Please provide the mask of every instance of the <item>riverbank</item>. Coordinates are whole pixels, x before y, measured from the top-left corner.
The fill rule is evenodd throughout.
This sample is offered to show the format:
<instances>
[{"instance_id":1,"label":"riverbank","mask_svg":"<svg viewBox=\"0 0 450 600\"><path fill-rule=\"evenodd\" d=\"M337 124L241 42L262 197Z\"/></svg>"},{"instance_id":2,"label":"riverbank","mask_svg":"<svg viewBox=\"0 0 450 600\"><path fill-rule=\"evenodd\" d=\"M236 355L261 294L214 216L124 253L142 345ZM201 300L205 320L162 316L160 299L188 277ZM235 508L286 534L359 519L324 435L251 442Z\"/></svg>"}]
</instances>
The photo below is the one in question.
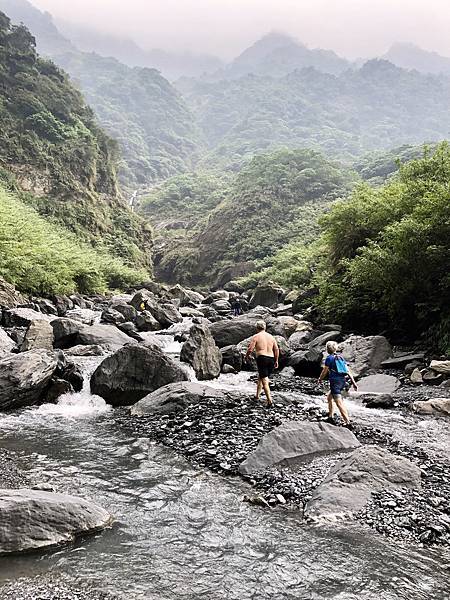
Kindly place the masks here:
<instances>
[{"instance_id":1,"label":"riverbank","mask_svg":"<svg viewBox=\"0 0 450 600\"><path fill-rule=\"evenodd\" d=\"M87 585L81 587L76 581L60 575L55 575L48 574L30 578L22 578L1 587L0 591L2 600L118 600L118 597L105 592L98 591Z\"/></svg>"},{"instance_id":2,"label":"riverbank","mask_svg":"<svg viewBox=\"0 0 450 600\"><path fill-rule=\"evenodd\" d=\"M316 389L312 397L312 381L295 378L290 386L288 379L279 377L274 380L274 390L282 388L283 392L274 392L275 406L268 410L262 401L257 403L251 395L227 391L225 400L210 398L193 403L182 410L166 415L131 417L126 409L119 411L118 421L129 432L141 437L146 436L174 450L189 460L193 465L213 471L227 477L239 477L239 465L257 446L263 436L287 420L318 422L326 419L325 404ZM357 521L384 535L410 544L450 546L450 478L447 454L439 457L420 446L400 441L397 436L371 424L359 423L356 416L354 432L361 445L373 445L387 450L394 455L406 458L421 469L422 490L385 491L374 493L367 507L353 516ZM295 510L302 514L314 491L324 480L332 469L345 454L340 453L316 458L310 462L291 468L271 468L260 474L243 477L253 486L254 493L244 499L267 509L276 507L286 510ZM392 413L414 419L411 412L403 408L407 403L408 389L400 389L396 394L398 409L385 412L385 419ZM424 418L417 417L418 424L425 423ZM434 390L419 392L429 396ZM374 424L379 415L375 410L373 420Z\"/></svg>"}]
</instances>

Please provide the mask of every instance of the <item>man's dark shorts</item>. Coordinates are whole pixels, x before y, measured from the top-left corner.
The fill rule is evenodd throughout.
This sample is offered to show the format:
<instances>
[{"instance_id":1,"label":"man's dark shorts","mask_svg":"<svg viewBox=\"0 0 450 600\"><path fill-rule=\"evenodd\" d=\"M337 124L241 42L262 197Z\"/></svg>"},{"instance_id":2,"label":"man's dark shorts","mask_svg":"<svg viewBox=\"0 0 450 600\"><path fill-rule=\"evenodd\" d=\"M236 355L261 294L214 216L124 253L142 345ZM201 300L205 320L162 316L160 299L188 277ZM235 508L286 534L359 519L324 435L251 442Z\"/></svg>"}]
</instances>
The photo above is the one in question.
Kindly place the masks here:
<instances>
[{"instance_id":1,"label":"man's dark shorts","mask_svg":"<svg viewBox=\"0 0 450 600\"><path fill-rule=\"evenodd\" d=\"M270 377L274 371L275 365L275 358L271 356L259 355L256 359L258 370L259 377L262 379Z\"/></svg>"}]
</instances>

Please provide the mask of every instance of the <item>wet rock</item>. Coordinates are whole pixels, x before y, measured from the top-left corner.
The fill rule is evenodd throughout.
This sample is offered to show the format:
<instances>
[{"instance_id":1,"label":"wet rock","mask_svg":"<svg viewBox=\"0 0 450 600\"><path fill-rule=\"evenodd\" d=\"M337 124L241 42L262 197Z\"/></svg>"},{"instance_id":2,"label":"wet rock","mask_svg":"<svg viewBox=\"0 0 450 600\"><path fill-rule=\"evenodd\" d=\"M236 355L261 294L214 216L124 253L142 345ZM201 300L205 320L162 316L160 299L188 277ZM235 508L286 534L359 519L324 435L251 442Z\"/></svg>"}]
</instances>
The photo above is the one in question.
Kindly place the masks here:
<instances>
[{"instance_id":1,"label":"wet rock","mask_svg":"<svg viewBox=\"0 0 450 600\"><path fill-rule=\"evenodd\" d=\"M383 374L375 374L364 377L358 381L358 387L359 391L363 392L385 394L391 394L394 392L400 387L401 383L396 377Z\"/></svg>"},{"instance_id":2,"label":"wet rock","mask_svg":"<svg viewBox=\"0 0 450 600\"><path fill-rule=\"evenodd\" d=\"M76 341L76 345L100 345L111 350L115 350L123 345L133 343L135 345L136 341L113 325L99 324L89 326L85 325L78 331L75 339Z\"/></svg>"},{"instance_id":3,"label":"wet rock","mask_svg":"<svg viewBox=\"0 0 450 600\"><path fill-rule=\"evenodd\" d=\"M8 283L0 276L0 307L13 308L19 305L24 303L24 298L16 290L14 286Z\"/></svg>"},{"instance_id":4,"label":"wet rock","mask_svg":"<svg viewBox=\"0 0 450 600\"><path fill-rule=\"evenodd\" d=\"M223 392L209 386L193 382L180 382L166 385L146 396L130 408L130 413L135 416L155 414L172 414L184 409L190 405L200 402L202 400L213 400L225 401L226 397Z\"/></svg>"},{"instance_id":5,"label":"wet rock","mask_svg":"<svg viewBox=\"0 0 450 600\"><path fill-rule=\"evenodd\" d=\"M50 351L53 349L54 336L53 332L53 328L49 322L42 319L31 321L31 322L25 334L24 339L20 347L20 351L24 352L35 349L44 349Z\"/></svg>"},{"instance_id":6,"label":"wet rock","mask_svg":"<svg viewBox=\"0 0 450 600\"><path fill-rule=\"evenodd\" d=\"M316 377L320 375L323 356L322 352L315 349L311 349L307 350L300 350L291 355L288 365L293 367L296 375L308 377Z\"/></svg>"},{"instance_id":7,"label":"wet rock","mask_svg":"<svg viewBox=\"0 0 450 600\"><path fill-rule=\"evenodd\" d=\"M82 535L99 531L111 524L112 518L108 512L95 504L84 499L68 495L27 489L13 490L1 489L0 494L0 521L2 525L0 529L0 554L36 551L70 542Z\"/></svg>"},{"instance_id":8,"label":"wet rock","mask_svg":"<svg viewBox=\"0 0 450 600\"><path fill-rule=\"evenodd\" d=\"M372 493L382 489L395 489L408 488L417 490L421 488L421 469L408 460L375 446L363 446L344 458L334 467L329 475L324 481L313 493L312 497L305 510L305 516L310 519L326 518L334 518L358 512L370 501Z\"/></svg>"},{"instance_id":9,"label":"wet rock","mask_svg":"<svg viewBox=\"0 0 450 600\"><path fill-rule=\"evenodd\" d=\"M138 312L136 316L135 321L136 326L139 331L148 332L157 331L161 329L161 325L154 317L150 311L145 310Z\"/></svg>"},{"instance_id":10,"label":"wet rock","mask_svg":"<svg viewBox=\"0 0 450 600\"><path fill-rule=\"evenodd\" d=\"M430 368L434 371L438 373L446 375L450 375L450 360L433 360L430 364Z\"/></svg>"},{"instance_id":11,"label":"wet rock","mask_svg":"<svg viewBox=\"0 0 450 600\"><path fill-rule=\"evenodd\" d=\"M216 378L220 375L222 358L219 348L217 347L209 329L207 325L193 325L190 330L189 337L182 347L180 359L193 367L198 380L202 381Z\"/></svg>"},{"instance_id":12,"label":"wet rock","mask_svg":"<svg viewBox=\"0 0 450 600\"><path fill-rule=\"evenodd\" d=\"M268 467L293 465L297 462L308 460L319 454L331 454L357 448L360 444L352 432L344 428L340 428L321 422L309 422L287 421L263 437L255 450L239 465L239 471L243 474L249 474L263 471Z\"/></svg>"},{"instance_id":13,"label":"wet rock","mask_svg":"<svg viewBox=\"0 0 450 600\"><path fill-rule=\"evenodd\" d=\"M104 398L106 402L115 406L125 406L133 404L155 390L170 383L188 380L188 376L184 370L158 348L154 347L149 348L142 345L126 345L104 360L93 373L91 381L91 392Z\"/></svg>"},{"instance_id":14,"label":"wet rock","mask_svg":"<svg viewBox=\"0 0 450 600\"><path fill-rule=\"evenodd\" d=\"M0 358L4 355L10 353L15 346L14 342L3 329L0 328Z\"/></svg>"},{"instance_id":15,"label":"wet rock","mask_svg":"<svg viewBox=\"0 0 450 600\"><path fill-rule=\"evenodd\" d=\"M341 344L341 352L343 356L349 364L355 377L371 374L380 369L381 363L392 356L392 349L387 339L383 336L371 336L365 337L352 335Z\"/></svg>"},{"instance_id":16,"label":"wet rock","mask_svg":"<svg viewBox=\"0 0 450 600\"><path fill-rule=\"evenodd\" d=\"M407 353L399 355L392 357L381 362L381 368L396 368L400 369L406 367L407 364L418 361L423 362L425 354L423 353Z\"/></svg>"},{"instance_id":17,"label":"wet rock","mask_svg":"<svg viewBox=\"0 0 450 600\"><path fill-rule=\"evenodd\" d=\"M237 372L241 371L243 366L243 355L240 349L237 345L229 345L231 346L226 346L220 349L222 360L223 366L227 365L230 366Z\"/></svg>"},{"instance_id":18,"label":"wet rock","mask_svg":"<svg viewBox=\"0 0 450 600\"><path fill-rule=\"evenodd\" d=\"M32 405L38 403L42 398L57 366L55 354L44 351L35 350L0 358L0 410L13 409Z\"/></svg>"},{"instance_id":19,"label":"wet rock","mask_svg":"<svg viewBox=\"0 0 450 600\"><path fill-rule=\"evenodd\" d=\"M304 331L297 331L290 336L288 340L288 343L292 351L294 352L305 349L311 341L313 337L311 331L306 330Z\"/></svg>"},{"instance_id":20,"label":"wet rock","mask_svg":"<svg viewBox=\"0 0 450 600\"><path fill-rule=\"evenodd\" d=\"M66 380L56 378L58 379L52 379L46 393L45 401L48 403L56 403L59 397L67 393L72 393L75 391L71 384Z\"/></svg>"},{"instance_id":21,"label":"wet rock","mask_svg":"<svg viewBox=\"0 0 450 600\"><path fill-rule=\"evenodd\" d=\"M337 341L341 339L342 335L340 330L335 331L329 331L322 334L313 339L308 345L309 349L323 351L325 350L326 343L329 341Z\"/></svg>"},{"instance_id":22,"label":"wet rock","mask_svg":"<svg viewBox=\"0 0 450 600\"><path fill-rule=\"evenodd\" d=\"M84 381L84 376L80 366L76 365L73 363L68 363L60 374L61 379L63 379L69 383L73 388L75 392L79 392L83 389Z\"/></svg>"},{"instance_id":23,"label":"wet rock","mask_svg":"<svg viewBox=\"0 0 450 600\"><path fill-rule=\"evenodd\" d=\"M53 329L54 343L55 348L66 349L76 344L76 339L79 332L83 326L80 322L64 317L53 319L50 323Z\"/></svg>"},{"instance_id":24,"label":"wet rock","mask_svg":"<svg viewBox=\"0 0 450 600\"><path fill-rule=\"evenodd\" d=\"M430 415L443 415L450 416L450 398L435 398L425 401L418 401L414 402L413 406L413 410L419 414Z\"/></svg>"},{"instance_id":25,"label":"wet rock","mask_svg":"<svg viewBox=\"0 0 450 600\"><path fill-rule=\"evenodd\" d=\"M391 394L387 393L352 393L351 395L352 399L355 396L368 408L388 409L393 407L395 403L393 398Z\"/></svg>"},{"instance_id":26,"label":"wet rock","mask_svg":"<svg viewBox=\"0 0 450 600\"><path fill-rule=\"evenodd\" d=\"M105 354L105 349L100 345L91 345L89 346L79 345L65 350L65 354L69 356L101 356Z\"/></svg>"},{"instance_id":27,"label":"wet rock","mask_svg":"<svg viewBox=\"0 0 450 600\"><path fill-rule=\"evenodd\" d=\"M249 303L251 308L258 306L262 306L271 307L275 306L281 302L284 298L285 294L284 290L280 287L269 283L260 285L254 290Z\"/></svg>"},{"instance_id":28,"label":"wet rock","mask_svg":"<svg viewBox=\"0 0 450 600\"><path fill-rule=\"evenodd\" d=\"M42 313L37 311L30 308L16 308L3 311L3 323L5 327L29 327L32 321L37 320L45 320L50 321L52 318Z\"/></svg>"},{"instance_id":29,"label":"wet rock","mask_svg":"<svg viewBox=\"0 0 450 600\"><path fill-rule=\"evenodd\" d=\"M224 363L223 365L222 363L221 372L224 374L237 374L238 372L234 367L229 364Z\"/></svg>"}]
</instances>

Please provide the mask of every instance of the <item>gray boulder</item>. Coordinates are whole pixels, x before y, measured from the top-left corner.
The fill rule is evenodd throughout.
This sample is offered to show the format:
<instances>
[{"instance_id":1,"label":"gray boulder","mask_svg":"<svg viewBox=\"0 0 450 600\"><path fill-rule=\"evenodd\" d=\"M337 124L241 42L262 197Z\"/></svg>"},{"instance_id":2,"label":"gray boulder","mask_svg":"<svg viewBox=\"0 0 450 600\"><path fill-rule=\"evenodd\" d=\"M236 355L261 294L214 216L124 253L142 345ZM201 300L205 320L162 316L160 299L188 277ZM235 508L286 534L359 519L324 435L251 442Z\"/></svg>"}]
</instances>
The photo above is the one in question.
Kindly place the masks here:
<instances>
[{"instance_id":1,"label":"gray boulder","mask_svg":"<svg viewBox=\"0 0 450 600\"><path fill-rule=\"evenodd\" d=\"M207 325L193 325L190 330L188 340L183 344L180 356L181 361L186 362L194 368L197 377L200 381L214 379L220 375L222 360L222 355L214 340Z\"/></svg>"},{"instance_id":2,"label":"gray boulder","mask_svg":"<svg viewBox=\"0 0 450 600\"><path fill-rule=\"evenodd\" d=\"M180 307L179 311L182 317L195 318L195 317L199 318L203 318L204 317L203 313L199 310L191 307Z\"/></svg>"},{"instance_id":3,"label":"gray boulder","mask_svg":"<svg viewBox=\"0 0 450 600\"><path fill-rule=\"evenodd\" d=\"M170 383L189 380L187 373L176 363L155 346L147 347L143 345L126 345L104 360L93 373L90 384L92 393L103 397L106 402L114 406L125 406L134 404L142 398L157 389Z\"/></svg>"},{"instance_id":4,"label":"gray boulder","mask_svg":"<svg viewBox=\"0 0 450 600\"><path fill-rule=\"evenodd\" d=\"M325 480L313 493L312 497L305 510L305 516L312 520L323 518L333 518L359 512L370 501L372 493L384 489L391 489L408 488L417 490L421 488L421 469L406 459L374 446L363 446L344 458L335 466Z\"/></svg>"},{"instance_id":5,"label":"gray boulder","mask_svg":"<svg viewBox=\"0 0 450 600\"><path fill-rule=\"evenodd\" d=\"M430 368L434 371L438 373L446 375L450 375L450 360L433 360L430 364Z\"/></svg>"},{"instance_id":6,"label":"gray boulder","mask_svg":"<svg viewBox=\"0 0 450 600\"><path fill-rule=\"evenodd\" d=\"M31 322L25 334L25 336L20 348L20 352L24 352L35 349L44 349L50 351L53 349L54 336L53 332L53 328L49 322L45 320L39 319Z\"/></svg>"},{"instance_id":7,"label":"gray boulder","mask_svg":"<svg viewBox=\"0 0 450 600\"><path fill-rule=\"evenodd\" d=\"M113 351L121 347L126 344L136 343L136 341L113 325L100 324L92 325L91 326L85 325L79 330L75 339L76 341L76 345L101 345Z\"/></svg>"},{"instance_id":8,"label":"gray boulder","mask_svg":"<svg viewBox=\"0 0 450 600\"><path fill-rule=\"evenodd\" d=\"M154 306L157 304L158 300L153 293L146 289L142 289L135 293L130 302L131 306L135 308L138 311L143 310L142 305L149 306Z\"/></svg>"},{"instance_id":9,"label":"gray boulder","mask_svg":"<svg viewBox=\"0 0 450 600\"><path fill-rule=\"evenodd\" d=\"M53 303L56 307L58 316L62 317L66 315L67 311L73 309L74 305L72 301L68 296L62 295L57 295L52 298Z\"/></svg>"},{"instance_id":10,"label":"gray boulder","mask_svg":"<svg viewBox=\"0 0 450 600\"><path fill-rule=\"evenodd\" d=\"M19 354L14 354L0 358L0 410L13 409L32 405L38 403L44 394L57 365L57 359L53 353L36 350Z\"/></svg>"},{"instance_id":11,"label":"gray boulder","mask_svg":"<svg viewBox=\"0 0 450 600\"><path fill-rule=\"evenodd\" d=\"M68 348L76 344L77 335L83 327L82 323L65 317L61 317L51 321L51 325L53 329L54 341L54 347L64 349Z\"/></svg>"},{"instance_id":12,"label":"gray boulder","mask_svg":"<svg viewBox=\"0 0 450 600\"><path fill-rule=\"evenodd\" d=\"M286 316L280 315L282 316L277 316L278 320L280 323L284 331L284 337L289 338L296 332L300 322L292 316Z\"/></svg>"},{"instance_id":13,"label":"gray boulder","mask_svg":"<svg viewBox=\"0 0 450 600\"><path fill-rule=\"evenodd\" d=\"M101 322L116 325L118 325L125 322L126 320L123 314L111 307L108 307L102 312L101 317Z\"/></svg>"},{"instance_id":14,"label":"gray boulder","mask_svg":"<svg viewBox=\"0 0 450 600\"><path fill-rule=\"evenodd\" d=\"M0 357L1 357L5 354L9 354L14 347L15 347L15 343L14 342L3 329L0 328Z\"/></svg>"},{"instance_id":15,"label":"gray boulder","mask_svg":"<svg viewBox=\"0 0 450 600\"><path fill-rule=\"evenodd\" d=\"M312 339L313 335L312 335L311 331L306 330L304 331L297 331L290 336L288 340L289 346L293 352L304 349L309 343Z\"/></svg>"},{"instance_id":16,"label":"gray boulder","mask_svg":"<svg viewBox=\"0 0 450 600\"><path fill-rule=\"evenodd\" d=\"M177 323L181 322L183 318L180 313L174 305L170 303L166 303L162 304L158 304L153 307L149 307L149 310L152 314L155 319L160 323L162 328L168 328Z\"/></svg>"},{"instance_id":17,"label":"gray boulder","mask_svg":"<svg viewBox=\"0 0 450 600\"><path fill-rule=\"evenodd\" d=\"M376 374L364 377L358 381L358 390L362 392L385 394L391 394L397 390L400 387L401 383L396 377L383 374Z\"/></svg>"},{"instance_id":18,"label":"gray boulder","mask_svg":"<svg viewBox=\"0 0 450 600\"><path fill-rule=\"evenodd\" d=\"M426 401L417 401L413 403L413 410L418 414L439 416L440 415L450 416L450 398L434 398Z\"/></svg>"},{"instance_id":19,"label":"gray boulder","mask_svg":"<svg viewBox=\"0 0 450 600\"><path fill-rule=\"evenodd\" d=\"M73 541L79 536L100 531L109 525L112 521L112 517L107 511L95 504L84 499L64 494L43 491L24 489L1 489L0 494L0 555L22 552L30 552L55 547Z\"/></svg>"},{"instance_id":20,"label":"gray boulder","mask_svg":"<svg viewBox=\"0 0 450 600\"><path fill-rule=\"evenodd\" d=\"M221 391L205 385L193 382L180 382L166 385L146 396L130 408L130 413L135 416L140 416L152 414L168 414L175 413L186 408L187 406L209 398L213 399L226 400L225 394Z\"/></svg>"},{"instance_id":21,"label":"gray boulder","mask_svg":"<svg viewBox=\"0 0 450 600\"><path fill-rule=\"evenodd\" d=\"M45 402L50 403L56 403L59 398L63 395L67 393L72 393L75 391L70 382L63 379L55 378L57 379L52 379L46 393L45 398Z\"/></svg>"},{"instance_id":22,"label":"gray boulder","mask_svg":"<svg viewBox=\"0 0 450 600\"><path fill-rule=\"evenodd\" d=\"M311 349L307 350L301 350L294 353L290 356L288 365L294 368L295 374L299 376L312 377L316 377L320 375L323 356L322 352L315 349Z\"/></svg>"},{"instance_id":23,"label":"gray boulder","mask_svg":"<svg viewBox=\"0 0 450 600\"><path fill-rule=\"evenodd\" d=\"M54 318L30 308L14 308L4 311L3 312L3 323L5 327L28 327L32 321L39 320L45 320L50 321Z\"/></svg>"},{"instance_id":24,"label":"gray boulder","mask_svg":"<svg viewBox=\"0 0 450 600\"><path fill-rule=\"evenodd\" d=\"M135 319L136 328L140 331L145 332L157 331L161 329L161 325L154 317L150 311L144 310L145 311L138 312Z\"/></svg>"},{"instance_id":25,"label":"gray boulder","mask_svg":"<svg viewBox=\"0 0 450 600\"><path fill-rule=\"evenodd\" d=\"M204 301L204 296L197 292L184 288L178 284L168 290L167 297L179 299L180 307L185 307L191 304L200 304Z\"/></svg>"},{"instance_id":26,"label":"gray boulder","mask_svg":"<svg viewBox=\"0 0 450 600\"><path fill-rule=\"evenodd\" d=\"M291 466L311 459L318 455L329 454L346 451L356 448L361 445L352 432L347 429L320 422L306 422L288 421L263 436L256 449L240 465L239 469L242 474L250 474L263 471L268 467L279 466Z\"/></svg>"},{"instance_id":27,"label":"gray boulder","mask_svg":"<svg viewBox=\"0 0 450 600\"><path fill-rule=\"evenodd\" d=\"M24 298L16 291L14 286L8 283L0 276L0 307L13 308L19 305L24 303Z\"/></svg>"},{"instance_id":28,"label":"gray boulder","mask_svg":"<svg viewBox=\"0 0 450 600\"><path fill-rule=\"evenodd\" d=\"M389 358L381 362L381 368L403 368L410 363L417 362L422 363L424 359L425 355L424 353L405 353L400 355Z\"/></svg>"},{"instance_id":29,"label":"gray boulder","mask_svg":"<svg viewBox=\"0 0 450 600\"><path fill-rule=\"evenodd\" d=\"M381 363L392 356L392 349L387 339L383 336L373 336L365 337L352 335L341 344L341 352L343 356L349 364L355 377L359 377L373 373L380 369Z\"/></svg>"},{"instance_id":30,"label":"gray boulder","mask_svg":"<svg viewBox=\"0 0 450 600\"><path fill-rule=\"evenodd\" d=\"M137 316L137 312L135 308L130 304L124 301L115 301L111 304L110 308L122 314L124 318L124 322L134 322Z\"/></svg>"},{"instance_id":31,"label":"gray boulder","mask_svg":"<svg viewBox=\"0 0 450 600\"><path fill-rule=\"evenodd\" d=\"M231 346L226 346L220 349L222 357L222 366L227 365L231 367L234 371L239 372L242 370L243 364L243 355L240 349L237 345L229 345Z\"/></svg>"},{"instance_id":32,"label":"gray boulder","mask_svg":"<svg viewBox=\"0 0 450 600\"><path fill-rule=\"evenodd\" d=\"M351 398L362 402L367 408L388 409L393 407L395 403L393 398L391 394L387 393L369 393L351 392Z\"/></svg>"},{"instance_id":33,"label":"gray boulder","mask_svg":"<svg viewBox=\"0 0 450 600\"><path fill-rule=\"evenodd\" d=\"M328 331L316 337L309 343L308 347L311 349L323 351L325 350L326 343L329 341L337 341L341 339L342 335L340 330L333 331Z\"/></svg>"},{"instance_id":34,"label":"gray boulder","mask_svg":"<svg viewBox=\"0 0 450 600\"><path fill-rule=\"evenodd\" d=\"M256 287L250 299L250 307L252 308L258 306L274 307L281 302L284 298L285 294L284 290L280 287L273 284L267 283L269 284L263 284Z\"/></svg>"},{"instance_id":35,"label":"gray boulder","mask_svg":"<svg viewBox=\"0 0 450 600\"><path fill-rule=\"evenodd\" d=\"M220 348L231 345L236 345L257 333L256 328L256 322L263 317L255 314L251 315L247 315L223 321L213 323L210 327L211 333L218 347ZM271 317L266 317L262 319L266 322L267 327L267 331L273 335L284 335L284 331L282 326L278 320Z\"/></svg>"},{"instance_id":36,"label":"gray boulder","mask_svg":"<svg viewBox=\"0 0 450 600\"><path fill-rule=\"evenodd\" d=\"M83 357L88 356L102 356L105 354L105 350L102 346L98 345L89 345L91 346L78 345L65 350L65 354L69 356L79 356Z\"/></svg>"}]
</instances>

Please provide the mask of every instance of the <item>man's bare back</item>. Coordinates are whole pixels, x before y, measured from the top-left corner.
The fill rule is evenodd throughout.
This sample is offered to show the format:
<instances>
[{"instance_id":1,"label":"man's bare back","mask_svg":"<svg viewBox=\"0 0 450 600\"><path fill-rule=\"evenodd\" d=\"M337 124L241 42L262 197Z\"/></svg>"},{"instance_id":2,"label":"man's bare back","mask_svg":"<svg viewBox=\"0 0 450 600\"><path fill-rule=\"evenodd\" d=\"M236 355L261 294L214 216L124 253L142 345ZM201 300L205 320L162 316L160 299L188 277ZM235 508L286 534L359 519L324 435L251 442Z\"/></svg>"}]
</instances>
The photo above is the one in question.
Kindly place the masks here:
<instances>
[{"instance_id":1,"label":"man's bare back","mask_svg":"<svg viewBox=\"0 0 450 600\"><path fill-rule=\"evenodd\" d=\"M257 356L263 355L266 356L274 357L278 348L277 342L273 336L265 331L262 331L253 336L250 346L255 350Z\"/></svg>"}]
</instances>

